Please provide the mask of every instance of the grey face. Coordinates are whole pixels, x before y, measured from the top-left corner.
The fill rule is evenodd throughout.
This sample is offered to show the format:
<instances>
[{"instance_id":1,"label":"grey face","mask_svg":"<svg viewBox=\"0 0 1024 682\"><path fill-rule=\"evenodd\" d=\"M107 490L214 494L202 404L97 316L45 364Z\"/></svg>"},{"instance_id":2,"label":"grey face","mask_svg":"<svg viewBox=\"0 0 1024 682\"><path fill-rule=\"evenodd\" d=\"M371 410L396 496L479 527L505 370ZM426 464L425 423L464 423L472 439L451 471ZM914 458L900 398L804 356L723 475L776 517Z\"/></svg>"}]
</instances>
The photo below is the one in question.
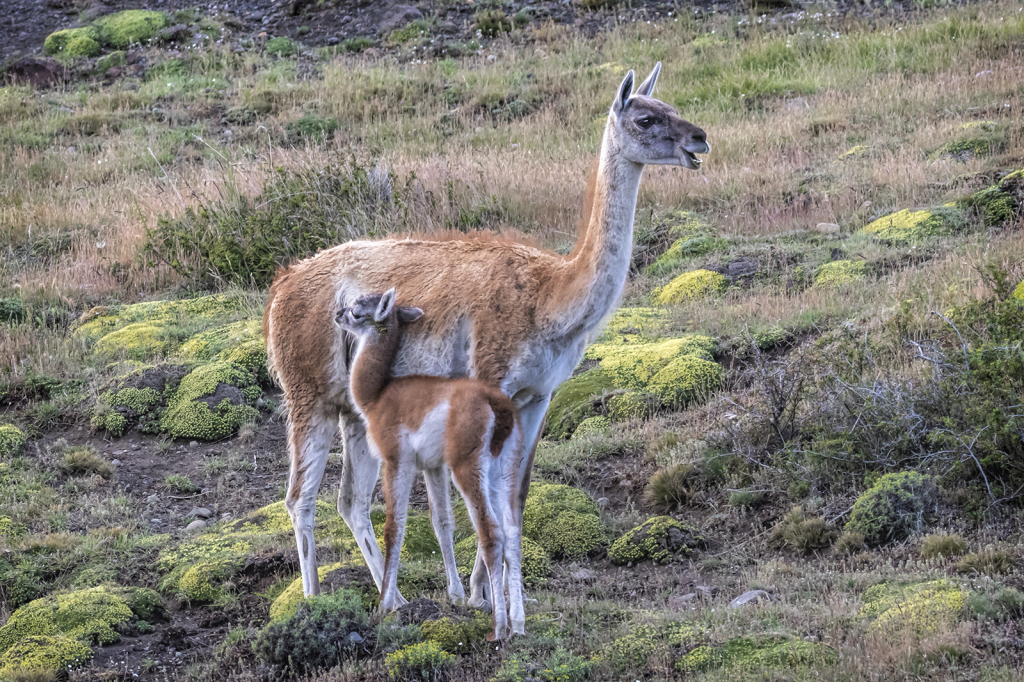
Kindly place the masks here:
<instances>
[{"instance_id":1,"label":"grey face","mask_svg":"<svg viewBox=\"0 0 1024 682\"><path fill-rule=\"evenodd\" d=\"M694 170L698 169L702 160L695 155L711 152L702 129L681 118L671 106L647 96L634 95L627 102L622 112L621 123L623 131L631 142L629 151L638 158L632 159L646 164L658 164L679 165Z\"/></svg>"},{"instance_id":2,"label":"grey face","mask_svg":"<svg viewBox=\"0 0 1024 682\"><path fill-rule=\"evenodd\" d=\"M361 296L355 300L351 306L341 308L336 315L336 321L339 326L354 332L367 328L373 325L375 321L374 315L380 304L383 294L371 294Z\"/></svg>"},{"instance_id":3,"label":"grey face","mask_svg":"<svg viewBox=\"0 0 1024 682\"><path fill-rule=\"evenodd\" d=\"M632 93L634 74L630 70L622 83L611 110L616 123L614 134L622 154L629 160L639 164L679 165L694 170L699 168L701 161L696 155L711 152L704 131L687 121L679 117L675 109L651 96L659 74L661 65L659 61L645 81Z\"/></svg>"},{"instance_id":4,"label":"grey face","mask_svg":"<svg viewBox=\"0 0 1024 682\"><path fill-rule=\"evenodd\" d=\"M423 315L423 311L418 308L402 306L395 306L397 291L393 288L382 294L369 294L358 297L351 306L341 308L336 314L335 322L341 327L356 333L365 333L372 329L382 333L385 329L385 325L394 313L401 325L411 323Z\"/></svg>"}]
</instances>

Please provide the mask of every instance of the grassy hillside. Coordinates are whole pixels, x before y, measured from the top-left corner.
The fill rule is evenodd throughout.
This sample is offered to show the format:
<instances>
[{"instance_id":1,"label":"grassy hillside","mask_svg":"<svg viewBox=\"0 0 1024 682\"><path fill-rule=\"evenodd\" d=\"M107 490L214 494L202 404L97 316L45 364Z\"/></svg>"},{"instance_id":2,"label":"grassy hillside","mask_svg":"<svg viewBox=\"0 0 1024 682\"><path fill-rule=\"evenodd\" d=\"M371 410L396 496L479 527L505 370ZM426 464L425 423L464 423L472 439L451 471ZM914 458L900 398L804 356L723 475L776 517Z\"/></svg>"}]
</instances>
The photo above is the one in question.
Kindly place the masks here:
<instances>
[{"instance_id":1,"label":"grassy hillside","mask_svg":"<svg viewBox=\"0 0 1024 682\"><path fill-rule=\"evenodd\" d=\"M1021 122L1024 14L1018 2L987 2L903 12L883 8L716 12L683 7L646 12L601 7L580 27L558 23L537 6L489 3L471 15L476 32L457 36L431 13L389 33L322 47L262 36L228 36L224 14L140 15L136 30L181 23L193 38L186 44L136 43L116 17L83 26L88 58L51 49L75 77L57 88L0 87L0 663L0 679L141 679L495 680L1018 679L1024 654L1024 540L1020 521L1024 489L1024 126ZM277 266L349 239L441 230L508 232L563 253L571 248L608 107L627 68L644 73L659 59L665 64L655 94L705 130L712 149L700 172L649 167L640 190L632 270L621 307L553 401L526 511L527 634L498 647L484 643L487 615L447 602L422 488L416 492L400 583L413 605L383 622L373 612L376 590L334 505L340 462L332 456L317 509L318 558L327 596L302 603L293 535L282 503L287 467L280 396L267 375L260 323L267 287ZM465 575L476 547L462 508L456 550Z\"/></svg>"}]
</instances>

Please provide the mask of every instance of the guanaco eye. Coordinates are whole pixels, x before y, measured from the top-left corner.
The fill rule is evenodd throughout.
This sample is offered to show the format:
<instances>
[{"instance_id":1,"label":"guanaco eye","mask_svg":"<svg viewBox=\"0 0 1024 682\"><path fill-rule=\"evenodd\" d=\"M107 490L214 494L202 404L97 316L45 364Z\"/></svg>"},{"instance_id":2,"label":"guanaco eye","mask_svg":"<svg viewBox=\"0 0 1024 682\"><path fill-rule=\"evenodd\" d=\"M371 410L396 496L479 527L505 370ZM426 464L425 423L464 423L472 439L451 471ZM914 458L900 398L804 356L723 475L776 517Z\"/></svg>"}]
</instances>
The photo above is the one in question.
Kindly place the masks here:
<instances>
[{"instance_id":1,"label":"guanaco eye","mask_svg":"<svg viewBox=\"0 0 1024 682\"><path fill-rule=\"evenodd\" d=\"M652 117L646 116L635 121L640 128L645 129L649 128L656 122Z\"/></svg>"}]
</instances>

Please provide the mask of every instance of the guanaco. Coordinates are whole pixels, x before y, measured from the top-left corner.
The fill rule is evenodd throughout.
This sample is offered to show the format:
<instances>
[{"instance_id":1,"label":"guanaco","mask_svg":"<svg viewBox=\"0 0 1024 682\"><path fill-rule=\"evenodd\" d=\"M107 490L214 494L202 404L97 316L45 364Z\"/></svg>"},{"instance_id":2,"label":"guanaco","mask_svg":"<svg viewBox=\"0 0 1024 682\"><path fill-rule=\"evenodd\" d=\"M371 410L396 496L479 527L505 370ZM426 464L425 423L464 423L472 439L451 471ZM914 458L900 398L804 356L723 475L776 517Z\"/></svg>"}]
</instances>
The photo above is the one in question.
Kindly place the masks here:
<instances>
[{"instance_id":1,"label":"guanaco","mask_svg":"<svg viewBox=\"0 0 1024 682\"><path fill-rule=\"evenodd\" d=\"M473 378L451 379L426 375L391 376L405 327L423 316L422 309L396 305L396 290L359 296L351 306L339 308L335 322L358 339L349 385L352 400L366 421L371 449L384 463L384 493L386 502L385 557L380 604L382 611L392 611L400 604L396 582L411 490L417 470L424 471L433 528L437 536L450 585L457 584L455 598L465 598L455 564L448 478L450 473L467 506L478 539L477 550L488 570L494 631L487 639L500 640L508 635L509 620L503 590L503 563L507 570L511 631L523 635L525 622L521 568L521 546L519 474L523 448L523 435L519 412L512 400L498 389Z\"/></svg>"}]
</instances>

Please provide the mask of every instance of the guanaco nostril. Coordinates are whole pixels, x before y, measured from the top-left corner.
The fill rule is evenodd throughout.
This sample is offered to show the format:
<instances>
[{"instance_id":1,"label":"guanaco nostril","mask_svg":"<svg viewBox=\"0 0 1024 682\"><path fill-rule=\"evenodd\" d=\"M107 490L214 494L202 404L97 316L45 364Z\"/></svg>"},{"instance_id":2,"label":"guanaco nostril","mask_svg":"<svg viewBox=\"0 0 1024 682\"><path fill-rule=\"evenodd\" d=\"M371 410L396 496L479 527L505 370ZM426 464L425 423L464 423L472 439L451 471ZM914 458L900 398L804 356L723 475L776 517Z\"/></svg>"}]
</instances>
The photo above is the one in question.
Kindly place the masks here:
<instances>
[{"instance_id":1,"label":"guanaco nostril","mask_svg":"<svg viewBox=\"0 0 1024 682\"><path fill-rule=\"evenodd\" d=\"M706 143L706 135L704 131L698 131L692 134L693 140L699 142Z\"/></svg>"}]
</instances>

